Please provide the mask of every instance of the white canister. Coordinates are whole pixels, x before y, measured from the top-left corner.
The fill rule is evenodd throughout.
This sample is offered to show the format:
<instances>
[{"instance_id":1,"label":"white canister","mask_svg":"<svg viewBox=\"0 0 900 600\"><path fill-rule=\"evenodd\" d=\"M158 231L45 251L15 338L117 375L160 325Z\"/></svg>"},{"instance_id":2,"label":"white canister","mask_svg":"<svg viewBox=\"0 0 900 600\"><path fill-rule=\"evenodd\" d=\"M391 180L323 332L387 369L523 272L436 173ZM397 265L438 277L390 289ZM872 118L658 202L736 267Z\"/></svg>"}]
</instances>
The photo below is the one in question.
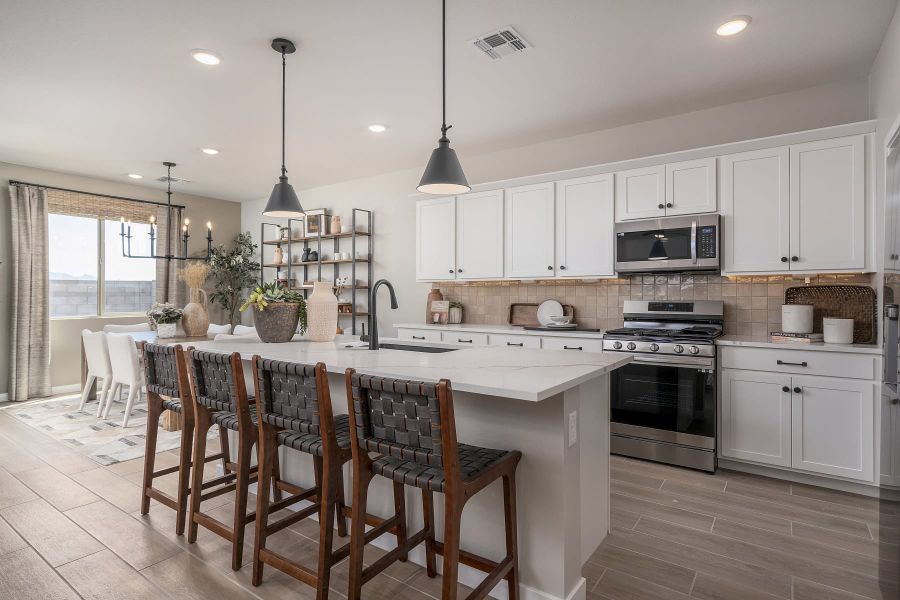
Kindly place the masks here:
<instances>
[{"instance_id":1,"label":"white canister","mask_svg":"<svg viewBox=\"0 0 900 600\"><path fill-rule=\"evenodd\" d=\"M853 344L854 319L838 318L823 318L823 335L825 343L842 344Z\"/></svg>"},{"instance_id":2,"label":"white canister","mask_svg":"<svg viewBox=\"0 0 900 600\"><path fill-rule=\"evenodd\" d=\"M788 333L813 333L813 305L791 304L786 304L782 306L782 331Z\"/></svg>"}]
</instances>

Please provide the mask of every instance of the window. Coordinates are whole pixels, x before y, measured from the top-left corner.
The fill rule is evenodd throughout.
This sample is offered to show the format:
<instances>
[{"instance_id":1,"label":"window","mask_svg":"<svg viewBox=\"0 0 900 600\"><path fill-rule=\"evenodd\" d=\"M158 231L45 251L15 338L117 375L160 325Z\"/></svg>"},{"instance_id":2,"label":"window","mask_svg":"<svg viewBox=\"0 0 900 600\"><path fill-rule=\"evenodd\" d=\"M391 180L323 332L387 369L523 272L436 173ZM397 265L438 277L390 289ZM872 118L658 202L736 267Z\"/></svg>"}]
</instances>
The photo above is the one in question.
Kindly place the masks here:
<instances>
[{"instance_id":1,"label":"window","mask_svg":"<svg viewBox=\"0 0 900 600\"><path fill-rule=\"evenodd\" d=\"M151 306L155 298L156 260L123 257L119 220L51 213L48 218L49 231L50 317L96 316L105 314L142 313ZM149 225L145 223L131 223L132 254L149 254Z\"/></svg>"}]
</instances>

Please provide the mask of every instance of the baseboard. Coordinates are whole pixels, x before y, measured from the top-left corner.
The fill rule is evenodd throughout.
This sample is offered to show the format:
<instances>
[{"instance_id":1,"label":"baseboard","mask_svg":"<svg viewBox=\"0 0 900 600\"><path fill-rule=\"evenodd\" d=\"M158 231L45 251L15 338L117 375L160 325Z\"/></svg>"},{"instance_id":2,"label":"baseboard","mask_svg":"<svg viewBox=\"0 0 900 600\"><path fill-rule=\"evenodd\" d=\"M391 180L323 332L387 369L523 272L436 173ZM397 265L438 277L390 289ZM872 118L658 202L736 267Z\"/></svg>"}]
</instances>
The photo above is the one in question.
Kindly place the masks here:
<instances>
[{"instance_id":1,"label":"baseboard","mask_svg":"<svg viewBox=\"0 0 900 600\"><path fill-rule=\"evenodd\" d=\"M816 486L871 497L882 497L883 490L876 483L855 482L804 473L719 457L717 466L720 468L749 473L802 484Z\"/></svg>"},{"instance_id":2,"label":"baseboard","mask_svg":"<svg viewBox=\"0 0 900 600\"><path fill-rule=\"evenodd\" d=\"M51 387L51 394L55 395L71 393L79 392L83 389L80 384L76 383L77 384L71 384Z\"/></svg>"}]
</instances>

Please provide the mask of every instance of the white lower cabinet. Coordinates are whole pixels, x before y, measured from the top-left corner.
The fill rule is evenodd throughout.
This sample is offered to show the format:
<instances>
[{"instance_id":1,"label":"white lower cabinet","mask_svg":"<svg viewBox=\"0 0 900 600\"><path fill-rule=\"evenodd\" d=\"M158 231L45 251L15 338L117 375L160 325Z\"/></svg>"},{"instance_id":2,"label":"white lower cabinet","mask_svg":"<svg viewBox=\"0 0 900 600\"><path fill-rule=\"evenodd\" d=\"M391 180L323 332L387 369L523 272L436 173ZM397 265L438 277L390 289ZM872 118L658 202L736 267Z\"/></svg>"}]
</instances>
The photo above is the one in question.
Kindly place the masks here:
<instances>
[{"instance_id":1,"label":"white lower cabinet","mask_svg":"<svg viewBox=\"0 0 900 600\"><path fill-rule=\"evenodd\" d=\"M541 338L542 349L594 352L602 352L602 339L546 336Z\"/></svg>"},{"instance_id":2,"label":"white lower cabinet","mask_svg":"<svg viewBox=\"0 0 900 600\"><path fill-rule=\"evenodd\" d=\"M489 344L493 346L516 347L536 349L541 349L541 338L537 336L521 335L513 335L489 334Z\"/></svg>"},{"instance_id":3,"label":"white lower cabinet","mask_svg":"<svg viewBox=\"0 0 900 600\"><path fill-rule=\"evenodd\" d=\"M779 374L727 369L722 371L721 384L721 454L726 457L782 466L791 467L791 377Z\"/></svg>"},{"instance_id":4,"label":"white lower cabinet","mask_svg":"<svg viewBox=\"0 0 900 600\"><path fill-rule=\"evenodd\" d=\"M441 334L441 341L449 343L470 344L473 346L488 346L488 335L484 333L469 332L463 331L443 331Z\"/></svg>"},{"instance_id":5,"label":"white lower cabinet","mask_svg":"<svg viewBox=\"0 0 900 600\"><path fill-rule=\"evenodd\" d=\"M419 341L432 341L441 342L441 332L437 330L430 330L424 329L420 330L416 329L398 328L398 337L402 339L409 339Z\"/></svg>"}]
</instances>

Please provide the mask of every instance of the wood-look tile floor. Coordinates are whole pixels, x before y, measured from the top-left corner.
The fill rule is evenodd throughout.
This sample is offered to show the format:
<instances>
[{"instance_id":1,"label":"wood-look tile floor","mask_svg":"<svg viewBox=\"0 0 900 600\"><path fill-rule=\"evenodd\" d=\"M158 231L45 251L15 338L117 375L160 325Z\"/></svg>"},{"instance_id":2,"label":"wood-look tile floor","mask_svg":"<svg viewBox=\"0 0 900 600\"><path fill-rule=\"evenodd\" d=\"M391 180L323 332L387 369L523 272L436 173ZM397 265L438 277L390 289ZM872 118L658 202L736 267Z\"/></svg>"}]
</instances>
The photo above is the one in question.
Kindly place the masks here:
<instances>
[{"instance_id":1,"label":"wood-look tile floor","mask_svg":"<svg viewBox=\"0 0 900 600\"><path fill-rule=\"evenodd\" d=\"M612 533L585 566L589 600L696 599L719 600L764 599L819 600L897 598L898 562L898 507L871 499L726 471L709 475L614 456L612 460ZM0 411L0 599L120 599L161 598L229 600L233 598L314 599L314 590L269 567L261 587L251 586L252 529L248 532L244 567L238 572L231 571L229 543L202 528L196 545L174 535L174 512L154 502L148 516L139 515L140 460L102 467ZM410 563L397 563L366 586L366 599L429 600L440 597L440 578L429 579L422 568ZM313 565L316 553L317 525L306 521L270 538L270 547ZM348 580L344 562L332 573L333 598L344 597ZM231 515L232 495L225 495L206 505L219 519ZM174 453L160 453L158 468L176 464ZM370 547L365 561L375 560L382 552ZM167 476L160 487L171 489L175 478ZM470 590L461 587L461 598Z\"/></svg>"}]
</instances>

